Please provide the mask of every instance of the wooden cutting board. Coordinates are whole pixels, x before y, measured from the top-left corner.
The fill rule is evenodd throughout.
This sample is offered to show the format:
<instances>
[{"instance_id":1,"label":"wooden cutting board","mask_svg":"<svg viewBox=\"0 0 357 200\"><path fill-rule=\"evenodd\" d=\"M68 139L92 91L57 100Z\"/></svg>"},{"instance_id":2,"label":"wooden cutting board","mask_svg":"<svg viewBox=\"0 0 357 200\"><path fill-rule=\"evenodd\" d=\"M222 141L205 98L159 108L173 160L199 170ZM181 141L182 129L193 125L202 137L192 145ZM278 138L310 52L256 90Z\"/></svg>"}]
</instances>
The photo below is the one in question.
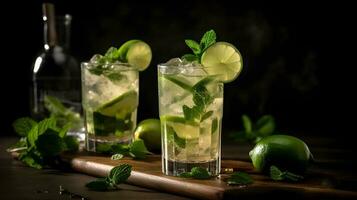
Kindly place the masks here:
<instances>
[{"instance_id":1,"label":"wooden cutting board","mask_svg":"<svg viewBox=\"0 0 357 200\"><path fill-rule=\"evenodd\" d=\"M291 199L291 197L297 198L312 199L320 198L323 199L357 199L357 192L339 189L335 189L336 178L330 174L318 170L314 170L308 173L307 177L302 181L298 183L280 182L273 181L268 177L260 174L254 171L251 163L247 162L231 160L222 160L222 168L232 168L236 171L241 171L249 173L254 178L254 183L246 186L228 186L224 180L229 176L223 173L219 178L213 178L209 180L198 180L167 176L162 174L161 169L161 156L150 156L144 160L134 160L130 158L124 158L116 161L112 160L108 157L95 155L95 154L82 153L73 155L63 155L63 159L70 164L75 171L95 176L101 177L106 176L113 167L123 163L131 164L133 168L131 175L127 181L130 184L194 198L203 199L215 199L257 198L269 198L269 196L275 197L277 195Z\"/></svg>"}]
</instances>

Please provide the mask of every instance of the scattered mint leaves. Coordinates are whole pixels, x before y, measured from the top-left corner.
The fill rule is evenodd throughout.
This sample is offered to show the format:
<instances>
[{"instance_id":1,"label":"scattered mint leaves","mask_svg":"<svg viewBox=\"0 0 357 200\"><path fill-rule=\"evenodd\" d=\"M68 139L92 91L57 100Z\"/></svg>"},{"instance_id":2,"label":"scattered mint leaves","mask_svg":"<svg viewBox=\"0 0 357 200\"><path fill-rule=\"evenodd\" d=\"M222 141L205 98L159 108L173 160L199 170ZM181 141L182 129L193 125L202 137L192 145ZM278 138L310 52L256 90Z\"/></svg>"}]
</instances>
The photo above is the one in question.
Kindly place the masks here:
<instances>
[{"instance_id":1,"label":"scattered mint leaves","mask_svg":"<svg viewBox=\"0 0 357 200\"><path fill-rule=\"evenodd\" d=\"M212 177L211 176L209 172L208 173L207 169L200 167L193 167L191 170L191 172L185 172L180 174L179 176L185 178L204 179L208 179Z\"/></svg>"},{"instance_id":2,"label":"scattered mint leaves","mask_svg":"<svg viewBox=\"0 0 357 200\"><path fill-rule=\"evenodd\" d=\"M186 54L181 58L191 62L193 61L197 61L200 62L203 52L210 46L216 42L216 34L214 30L209 30L204 34L199 43L195 41L190 39L186 39L185 42L188 47L193 51L193 54Z\"/></svg>"},{"instance_id":3,"label":"scattered mint leaves","mask_svg":"<svg viewBox=\"0 0 357 200\"><path fill-rule=\"evenodd\" d=\"M112 169L109 174L108 178L111 182L115 184L119 184L125 182L129 177L131 173L132 168L133 167L127 164L123 164L118 166L117 166Z\"/></svg>"},{"instance_id":4,"label":"scattered mint leaves","mask_svg":"<svg viewBox=\"0 0 357 200\"><path fill-rule=\"evenodd\" d=\"M32 119L28 117L22 117L24 118L20 118L14 121L14 123L12 124L15 131L16 132L21 136L25 137L32 128L34 126L38 123Z\"/></svg>"},{"instance_id":5,"label":"scattered mint leaves","mask_svg":"<svg viewBox=\"0 0 357 200\"><path fill-rule=\"evenodd\" d=\"M98 191L117 190L117 186L115 186L124 182L128 179L131 174L132 167L127 164L123 164L112 168L107 177L104 178L100 178L90 182L85 185L88 189Z\"/></svg>"},{"instance_id":6,"label":"scattered mint leaves","mask_svg":"<svg viewBox=\"0 0 357 200\"><path fill-rule=\"evenodd\" d=\"M251 142L256 143L265 137L271 135L275 133L275 120L273 116L271 115L264 115L258 119L256 123L253 123L251 119L246 115L242 115L242 118L243 130L236 132L234 132L230 135L234 140L239 141L247 141Z\"/></svg>"},{"instance_id":7,"label":"scattered mint leaves","mask_svg":"<svg viewBox=\"0 0 357 200\"><path fill-rule=\"evenodd\" d=\"M51 117L43 120L39 122L28 120L31 118L21 118L17 120L13 123L15 132L21 135L26 135L26 137L22 137L18 143L16 143L15 147L7 151L15 151L19 153L19 160L31 167L39 169L43 168L45 166L49 165L58 158L57 156L61 153L65 151L76 151L79 145L77 139L65 135L66 134L67 127L59 127L56 123L56 117ZM30 122L32 127L23 128L23 124L30 124Z\"/></svg>"},{"instance_id":8,"label":"scattered mint leaves","mask_svg":"<svg viewBox=\"0 0 357 200\"><path fill-rule=\"evenodd\" d=\"M59 155L65 148L65 144L61 137L59 137L57 132L51 129L47 129L44 133L39 136L35 143L36 144L36 148L41 154L41 155L46 157Z\"/></svg>"},{"instance_id":9,"label":"scattered mint leaves","mask_svg":"<svg viewBox=\"0 0 357 200\"><path fill-rule=\"evenodd\" d=\"M111 154L121 154L124 156L130 156L134 158L135 159L143 159L145 158L147 154L151 154L152 153L148 151L145 145L143 140L139 139L137 139L128 145L122 144L112 144L114 145L106 144L102 144L97 146L96 150L98 153Z\"/></svg>"},{"instance_id":10,"label":"scattered mint leaves","mask_svg":"<svg viewBox=\"0 0 357 200\"><path fill-rule=\"evenodd\" d=\"M125 156L122 154L119 153L115 154L111 156L111 160L119 160L123 158Z\"/></svg>"},{"instance_id":11,"label":"scattered mint leaves","mask_svg":"<svg viewBox=\"0 0 357 200\"><path fill-rule=\"evenodd\" d=\"M282 172L279 168L273 165L270 168L270 176L273 180L278 181L286 180L289 181L294 181L294 182L302 180L304 177L300 175L295 174L288 171L286 171Z\"/></svg>"},{"instance_id":12,"label":"scattered mint leaves","mask_svg":"<svg viewBox=\"0 0 357 200\"><path fill-rule=\"evenodd\" d=\"M77 152L79 149L79 142L75 136L64 136L63 139L63 141L65 145L65 151L72 152Z\"/></svg>"},{"instance_id":13,"label":"scattered mint leaves","mask_svg":"<svg viewBox=\"0 0 357 200\"><path fill-rule=\"evenodd\" d=\"M253 180L250 175L244 172L234 172L227 180L227 184L230 185L247 185L253 183Z\"/></svg>"}]
</instances>

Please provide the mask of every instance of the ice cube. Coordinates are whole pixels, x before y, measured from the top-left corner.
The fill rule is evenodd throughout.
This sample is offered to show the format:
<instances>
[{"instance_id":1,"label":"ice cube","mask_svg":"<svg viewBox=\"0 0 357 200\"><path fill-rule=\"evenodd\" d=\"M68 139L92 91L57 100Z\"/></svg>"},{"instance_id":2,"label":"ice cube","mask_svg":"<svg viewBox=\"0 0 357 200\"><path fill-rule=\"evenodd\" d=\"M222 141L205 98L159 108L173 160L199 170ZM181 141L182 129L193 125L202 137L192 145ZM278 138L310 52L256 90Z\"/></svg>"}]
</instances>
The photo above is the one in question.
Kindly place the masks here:
<instances>
[{"instance_id":1,"label":"ice cube","mask_svg":"<svg viewBox=\"0 0 357 200\"><path fill-rule=\"evenodd\" d=\"M170 59L167 63L166 61L165 65L174 66L180 66L182 64L182 60L179 58L174 58Z\"/></svg>"},{"instance_id":2,"label":"ice cube","mask_svg":"<svg viewBox=\"0 0 357 200\"><path fill-rule=\"evenodd\" d=\"M94 54L90 60L91 63L100 63L103 57L103 56L99 54L95 54L95 56Z\"/></svg>"}]
</instances>

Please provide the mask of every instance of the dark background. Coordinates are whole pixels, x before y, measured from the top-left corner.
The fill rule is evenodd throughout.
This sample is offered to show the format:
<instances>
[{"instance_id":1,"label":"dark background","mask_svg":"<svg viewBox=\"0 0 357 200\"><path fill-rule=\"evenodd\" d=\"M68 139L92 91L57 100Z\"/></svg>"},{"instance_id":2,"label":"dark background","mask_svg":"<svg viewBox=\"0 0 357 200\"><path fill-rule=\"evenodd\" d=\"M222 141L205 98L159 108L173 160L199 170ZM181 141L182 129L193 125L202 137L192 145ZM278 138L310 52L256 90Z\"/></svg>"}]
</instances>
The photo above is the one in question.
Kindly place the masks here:
<instances>
[{"instance_id":1,"label":"dark background","mask_svg":"<svg viewBox=\"0 0 357 200\"><path fill-rule=\"evenodd\" d=\"M138 115L138 120L151 117L158 117L157 79L156 65L171 58L181 56L189 51L183 39L199 39L206 30L214 29L218 36L218 41L227 41L237 46L243 56L244 66L243 71L237 80L225 85L224 104L223 134L231 130L241 128L241 114L247 114L255 119L264 114L272 114L276 119L278 130L293 134L334 135L344 135L353 134L348 128L353 125L347 122L353 111L351 94L355 93L353 79L347 77L354 76L347 71L355 66L346 59L353 57L347 47L353 48L351 28L356 25L352 20L352 6L339 2L325 2L295 1L291 2L225 1L131 1L66 1L54 2L57 14L70 13L73 18L72 24L71 53L80 61L88 60L94 53L103 53L111 46L119 46L125 41L136 38L144 40L152 47L153 57L151 66L140 74L140 105ZM29 89L31 82L31 70L33 62L43 46L43 31L41 1L33 1L32 3L16 2L1 5L2 33L3 60L1 66L1 100L2 114L0 135L13 134L11 124L16 118L29 115Z\"/></svg>"}]
</instances>

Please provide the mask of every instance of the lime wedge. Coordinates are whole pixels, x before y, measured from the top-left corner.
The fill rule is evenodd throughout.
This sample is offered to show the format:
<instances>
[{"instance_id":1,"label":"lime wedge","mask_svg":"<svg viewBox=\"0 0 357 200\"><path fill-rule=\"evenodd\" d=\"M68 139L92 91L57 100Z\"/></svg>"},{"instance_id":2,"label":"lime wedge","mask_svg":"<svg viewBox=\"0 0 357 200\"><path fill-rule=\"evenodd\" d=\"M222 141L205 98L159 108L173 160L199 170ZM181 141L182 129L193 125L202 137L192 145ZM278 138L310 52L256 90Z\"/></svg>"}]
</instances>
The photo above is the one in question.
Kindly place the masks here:
<instances>
[{"instance_id":1,"label":"lime wedge","mask_svg":"<svg viewBox=\"0 0 357 200\"><path fill-rule=\"evenodd\" d=\"M140 40L130 40L126 42L119 48L119 56L122 61L127 62L132 65L136 67L141 71L145 70L149 65L151 61L152 57L152 54L150 46L146 43Z\"/></svg>"},{"instance_id":2,"label":"lime wedge","mask_svg":"<svg viewBox=\"0 0 357 200\"><path fill-rule=\"evenodd\" d=\"M101 113L103 115L112 117L116 117L122 119L124 119L127 115L131 113L137 108L138 104L138 95L136 91L131 90L127 92L104 104L97 109L97 112Z\"/></svg>"},{"instance_id":3,"label":"lime wedge","mask_svg":"<svg viewBox=\"0 0 357 200\"><path fill-rule=\"evenodd\" d=\"M200 133L200 129L199 124L191 122L187 122L185 119L185 118L177 116L171 116L165 115L167 116L161 116L160 118L162 121L167 123L167 125L171 126L174 130L179 138L186 139L194 139L198 138Z\"/></svg>"},{"instance_id":4,"label":"lime wedge","mask_svg":"<svg viewBox=\"0 0 357 200\"><path fill-rule=\"evenodd\" d=\"M217 42L206 49L201 58L201 64L206 68L204 68L209 75L219 75L217 80L227 83L232 81L236 79L240 73L242 69L242 58L240 53L237 48L233 45L229 43L225 42Z\"/></svg>"}]
</instances>

